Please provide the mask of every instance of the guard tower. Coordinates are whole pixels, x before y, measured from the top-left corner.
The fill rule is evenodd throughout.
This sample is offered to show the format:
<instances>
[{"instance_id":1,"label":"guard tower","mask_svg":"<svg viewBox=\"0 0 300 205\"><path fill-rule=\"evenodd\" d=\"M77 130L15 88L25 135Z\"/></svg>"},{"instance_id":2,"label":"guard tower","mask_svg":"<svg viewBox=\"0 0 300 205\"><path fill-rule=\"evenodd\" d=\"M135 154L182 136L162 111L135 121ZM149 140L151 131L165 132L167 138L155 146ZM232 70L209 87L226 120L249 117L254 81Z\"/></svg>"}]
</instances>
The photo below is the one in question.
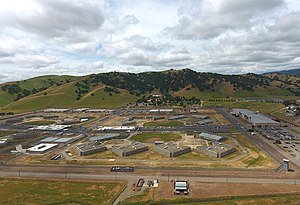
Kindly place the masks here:
<instances>
[{"instance_id":1,"label":"guard tower","mask_svg":"<svg viewBox=\"0 0 300 205\"><path fill-rule=\"evenodd\" d=\"M284 171L288 172L289 170L289 160L287 159L283 159L283 167Z\"/></svg>"}]
</instances>

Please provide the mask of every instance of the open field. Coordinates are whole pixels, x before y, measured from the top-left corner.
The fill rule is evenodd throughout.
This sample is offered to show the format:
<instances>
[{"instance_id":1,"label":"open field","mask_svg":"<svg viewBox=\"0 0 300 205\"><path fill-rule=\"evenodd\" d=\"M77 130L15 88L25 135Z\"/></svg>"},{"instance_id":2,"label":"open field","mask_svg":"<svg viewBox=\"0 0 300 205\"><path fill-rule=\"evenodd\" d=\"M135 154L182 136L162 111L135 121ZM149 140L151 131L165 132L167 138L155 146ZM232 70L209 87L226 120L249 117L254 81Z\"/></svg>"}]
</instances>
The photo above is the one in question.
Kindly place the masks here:
<instances>
[{"instance_id":1,"label":"open field","mask_svg":"<svg viewBox=\"0 0 300 205\"><path fill-rule=\"evenodd\" d=\"M164 126L168 127L175 126L182 126L183 124L183 122L177 121L150 121L152 122L147 122L142 125L147 126Z\"/></svg>"},{"instance_id":2,"label":"open field","mask_svg":"<svg viewBox=\"0 0 300 205\"><path fill-rule=\"evenodd\" d=\"M0 137L13 134L15 133L15 131L7 130L0 130Z\"/></svg>"},{"instance_id":3,"label":"open field","mask_svg":"<svg viewBox=\"0 0 300 205\"><path fill-rule=\"evenodd\" d=\"M227 101L205 101L204 104L205 107L220 106L224 107L239 108L249 109L254 111L258 111L265 114L269 114L280 109L284 108L284 105L280 103L261 102L251 101L235 101L231 102Z\"/></svg>"},{"instance_id":4,"label":"open field","mask_svg":"<svg viewBox=\"0 0 300 205\"><path fill-rule=\"evenodd\" d=\"M179 196L173 195L173 183L164 181L159 184L158 188L147 188L142 194L128 198L121 204L128 204L132 205L139 204L173 204L198 204L208 205L217 204L224 204L229 205L234 204L245 205L251 204L255 205L266 204L274 204L278 205L285 204L298 204L300 197L300 185L291 185L255 184L225 183L206 183L190 182L190 188L191 192L189 196Z\"/></svg>"},{"instance_id":5,"label":"open field","mask_svg":"<svg viewBox=\"0 0 300 205\"><path fill-rule=\"evenodd\" d=\"M140 133L135 135L131 137L131 140L142 142L153 142L159 140L161 140L167 142L172 141L176 141L181 139L181 136L177 134L171 133L160 133L148 132L150 133L144 132L146 133Z\"/></svg>"},{"instance_id":6,"label":"open field","mask_svg":"<svg viewBox=\"0 0 300 205\"><path fill-rule=\"evenodd\" d=\"M49 125L57 123L54 121L30 121L28 122L23 123L21 124L28 125L39 125L37 126L44 125Z\"/></svg>"},{"instance_id":7,"label":"open field","mask_svg":"<svg viewBox=\"0 0 300 205\"><path fill-rule=\"evenodd\" d=\"M105 205L111 203L125 187L125 184L118 182L79 182L43 180L14 179L0 179L0 204L70 204L101 204Z\"/></svg>"}]
</instances>

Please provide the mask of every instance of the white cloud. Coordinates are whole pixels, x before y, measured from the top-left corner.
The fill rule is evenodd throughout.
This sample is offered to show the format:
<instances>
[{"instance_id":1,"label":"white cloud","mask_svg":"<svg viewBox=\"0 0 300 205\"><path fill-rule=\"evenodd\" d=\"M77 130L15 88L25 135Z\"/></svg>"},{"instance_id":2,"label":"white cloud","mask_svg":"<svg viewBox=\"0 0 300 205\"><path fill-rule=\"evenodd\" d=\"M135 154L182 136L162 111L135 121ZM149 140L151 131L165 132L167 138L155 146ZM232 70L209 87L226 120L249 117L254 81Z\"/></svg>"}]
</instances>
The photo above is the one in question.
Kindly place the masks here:
<instances>
[{"instance_id":1,"label":"white cloud","mask_svg":"<svg viewBox=\"0 0 300 205\"><path fill-rule=\"evenodd\" d=\"M53 74L62 74L83 75L91 73L114 71L124 71L137 72L153 70L164 70L170 68L178 69L188 67L200 71L218 72L231 74L235 73L260 72L300 67L299 51L300 41L299 33L300 27L300 3L296 0L198 0L87 0L83 1L77 0L0 0L0 67L1 73L0 82L22 79L38 75Z\"/></svg>"}]
</instances>

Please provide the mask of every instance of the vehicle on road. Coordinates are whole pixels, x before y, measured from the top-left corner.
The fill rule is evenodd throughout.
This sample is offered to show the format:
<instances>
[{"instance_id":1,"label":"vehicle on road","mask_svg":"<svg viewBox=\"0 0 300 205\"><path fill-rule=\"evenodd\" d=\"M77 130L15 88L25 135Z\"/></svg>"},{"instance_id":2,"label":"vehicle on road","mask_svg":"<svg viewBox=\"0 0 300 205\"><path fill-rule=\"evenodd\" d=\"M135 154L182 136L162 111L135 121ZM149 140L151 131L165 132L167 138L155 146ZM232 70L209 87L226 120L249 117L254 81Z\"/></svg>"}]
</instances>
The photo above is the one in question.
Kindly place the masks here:
<instances>
[{"instance_id":1,"label":"vehicle on road","mask_svg":"<svg viewBox=\"0 0 300 205\"><path fill-rule=\"evenodd\" d=\"M111 167L110 171L113 172L134 172L134 167L126 166L114 166L112 167Z\"/></svg>"}]
</instances>

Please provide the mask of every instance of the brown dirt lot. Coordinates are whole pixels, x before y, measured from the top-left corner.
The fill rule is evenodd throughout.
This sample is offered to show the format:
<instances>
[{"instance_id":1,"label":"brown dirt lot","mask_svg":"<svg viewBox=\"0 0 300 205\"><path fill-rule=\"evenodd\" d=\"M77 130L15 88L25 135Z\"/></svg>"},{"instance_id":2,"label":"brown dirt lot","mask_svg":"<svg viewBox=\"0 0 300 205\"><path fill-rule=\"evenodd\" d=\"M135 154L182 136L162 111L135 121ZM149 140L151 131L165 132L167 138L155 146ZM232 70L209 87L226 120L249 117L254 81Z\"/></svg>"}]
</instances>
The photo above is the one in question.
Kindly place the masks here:
<instances>
[{"instance_id":1,"label":"brown dirt lot","mask_svg":"<svg viewBox=\"0 0 300 205\"><path fill-rule=\"evenodd\" d=\"M277 194L292 193L300 193L300 185L296 185L274 184L256 184L248 183L250 184L240 183L203 183L191 182L190 187L191 185L191 198L209 198L214 197L235 196L239 196L262 195Z\"/></svg>"},{"instance_id":2,"label":"brown dirt lot","mask_svg":"<svg viewBox=\"0 0 300 205\"><path fill-rule=\"evenodd\" d=\"M129 198L125 201L130 202L135 202L138 198L139 202L154 200L158 200L167 199L172 200L181 198L186 197L190 197L195 199L199 199L219 197L242 196L265 195L281 194L290 193L300 193L300 185L271 184L257 184L233 183L210 183L190 182L190 191L191 191L189 196L179 196L173 194L173 182L161 181L158 188L150 188L144 192L145 193L137 197Z\"/></svg>"}]
</instances>

